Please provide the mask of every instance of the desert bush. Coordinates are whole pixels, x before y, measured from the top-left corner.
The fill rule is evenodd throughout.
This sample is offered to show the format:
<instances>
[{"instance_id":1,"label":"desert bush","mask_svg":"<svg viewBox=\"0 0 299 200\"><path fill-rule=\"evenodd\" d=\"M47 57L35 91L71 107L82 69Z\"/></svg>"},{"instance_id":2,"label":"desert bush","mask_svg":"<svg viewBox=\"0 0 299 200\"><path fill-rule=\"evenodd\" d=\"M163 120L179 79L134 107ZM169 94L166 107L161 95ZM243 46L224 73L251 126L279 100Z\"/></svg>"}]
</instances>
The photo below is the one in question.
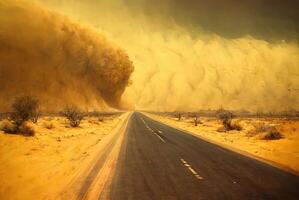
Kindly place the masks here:
<instances>
[{"instance_id":1,"label":"desert bush","mask_svg":"<svg viewBox=\"0 0 299 200\"><path fill-rule=\"evenodd\" d=\"M20 96L22 97L17 97L14 101L11 107L12 111L10 117L14 124L19 127L20 126L26 121L31 120L37 116L38 108L39 104L38 100L35 99L29 96Z\"/></svg>"},{"instance_id":2,"label":"desert bush","mask_svg":"<svg viewBox=\"0 0 299 200\"><path fill-rule=\"evenodd\" d=\"M33 127L32 127L28 124L27 123L23 123L18 129L19 129L19 132L25 136L33 136L35 135L35 131L34 131Z\"/></svg>"},{"instance_id":3,"label":"desert bush","mask_svg":"<svg viewBox=\"0 0 299 200\"><path fill-rule=\"evenodd\" d=\"M217 114L217 115L220 120L222 120L222 123L226 131L233 130L234 130L234 127L232 125L232 123L231 123L234 116L231 112L227 111L222 111Z\"/></svg>"},{"instance_id":4,"label":"desert bush","mask_svg":"<svg viewBox=\"0 0 299 200\"><path fill-rule=\"evenodd\" d=\"M6 119L4 120L0 123L0 130L4 131L6 133L12 134L16 134L18 130L15 124L14 124L10 121Z\"/></svg>"},{"instance_id":5,"label":"desert bush","mask_svg":"<svg viewBox=\"0 0 299 200\"><path fill-rule=\"evenodd\" d=\"M71 127L78 127L83 119L84 118L84 114L76 107L67 107L61 112L62 116L66 117L69 121Z\"/></svg>"},{"instance_id":6,"label":"desert bush","mask_svg":"<svg viewBox=\"0 0 299 200\"><path fill-rule=\"evenodd\" d=\"M282 138L282 134L278 131L276 127L270 124L266 124L261 122L254 124L254 130L251 131L246 134L249 136L254 136L258 134L259 134L259 138L267 140L274 140Z\"/></svg>"},{"instance_id":7,"label":"desert bush","mask_svg":"<svg viewBox=\"0 0 299 200\"><path fill-rule=\"evenodd\" d=\"M275 140L280 139L282 138L282 134L276 129L273 129L268 132L266 132L262 138L262 139L267 140Z\"/></svg>"}]
</instances>

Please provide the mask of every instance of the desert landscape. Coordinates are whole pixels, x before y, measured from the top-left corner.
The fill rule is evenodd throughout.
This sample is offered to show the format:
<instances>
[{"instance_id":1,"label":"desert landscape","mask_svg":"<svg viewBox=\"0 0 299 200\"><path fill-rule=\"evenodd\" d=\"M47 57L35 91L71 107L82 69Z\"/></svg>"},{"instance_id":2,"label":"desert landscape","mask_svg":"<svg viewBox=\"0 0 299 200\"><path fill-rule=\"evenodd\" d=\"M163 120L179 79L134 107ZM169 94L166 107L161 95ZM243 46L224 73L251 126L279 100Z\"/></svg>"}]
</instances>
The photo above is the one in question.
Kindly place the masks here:
<instances>
[{"instance_id":1,"label":"desert landscape","mask_svg":"<svg viewBox=\"0 0 299 200\"><path fill-rule=\"evenodd\" d=\"M210 141L241 153L247 152L256 158L260 158L266 161L270 161L271 164L278 166L297 174L299 173L299 130L299 120L295 113L292 115L287 117L277 116L268 116L268 117L255 115L248 117L235 117L232 120L232 130L225 130L222 120L215 116L208 117L203 113L184 113L177 112L173 113L148 113L149 116L157 120L183 130Z\"/></svg>"},{"instance_id":2,"label":"desert landscape","mask_svg":"<svg viewBox=\"0 0 299 200\"><path fill-rule=\"evenodd\" d=\"M299 2L295 0L184 0L0 0L0 200L186 200L251 200L255 199L272 200L299 200Z\"/></svg>"},{"instance_id":3,"label":"desert landscape","mask_svg":"<svg viewBox=\"0 0 299 200\"><path fill-rule=\"evenodd\" d=\"M97 113L87 117L81 122L80 127L71 127L67 119L58 115L43 116L35 123L29 122L28 124L34 131L34 136L26 136L13 134L7 134L3 131L0 132L0 150L1 154L0 161L1 165L0 170L0 186L0 199L57 199L57 196L73 192L77 188L68 188L72 181L82 173L88 170L94 163L94 159L102 149L102 140L120 129L119 125L123 123L125 119L125 113ZM8 120L0 120L0 129L2 130Z\"/></svg>"}]
</instances>

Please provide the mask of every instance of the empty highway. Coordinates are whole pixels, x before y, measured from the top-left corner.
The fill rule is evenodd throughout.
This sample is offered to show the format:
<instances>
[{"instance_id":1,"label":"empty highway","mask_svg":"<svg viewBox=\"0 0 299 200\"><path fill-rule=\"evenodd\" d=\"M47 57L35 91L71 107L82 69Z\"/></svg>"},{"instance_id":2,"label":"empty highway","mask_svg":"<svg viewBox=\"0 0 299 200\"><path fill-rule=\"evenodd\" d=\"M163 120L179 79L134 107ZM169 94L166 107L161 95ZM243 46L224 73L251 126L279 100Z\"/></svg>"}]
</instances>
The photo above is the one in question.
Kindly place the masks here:
<instances>
[{"instance_id":1,"label":"empty highway","mask_svg":"<svg viewBox=\"0 0 299 200\"><path fill-rule=\"evenodd\" d=\"M122 145L115 172L110 188L110 192L109 199L116 200L141 200L180 199L184 200L211 199L285 199L283 200L299 199L299 177L254 159L239 154L215 145L186 133L153 120L142 114L136 112L132 115L128 124L127 131Z\"/></svg>"}]
</instances>

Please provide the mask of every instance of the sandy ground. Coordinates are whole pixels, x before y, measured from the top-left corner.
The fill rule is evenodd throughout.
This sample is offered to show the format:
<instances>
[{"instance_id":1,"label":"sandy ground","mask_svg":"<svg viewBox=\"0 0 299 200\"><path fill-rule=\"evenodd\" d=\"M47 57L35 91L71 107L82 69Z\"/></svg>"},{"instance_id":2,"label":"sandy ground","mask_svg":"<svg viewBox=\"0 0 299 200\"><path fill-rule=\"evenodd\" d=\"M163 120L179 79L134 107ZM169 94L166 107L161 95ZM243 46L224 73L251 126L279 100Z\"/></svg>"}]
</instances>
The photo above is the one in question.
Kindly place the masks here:
<instances>
[{"instance_id":1,"label":"sandy ground","mask_svg":"<svg viewBox=\"0 0 299 200\"><path fill-rule=\"evenodd\" d=\"M242 126L243 130L239 131L218 132L217 130L222 126L221 122L217 119L213 118L201 118L202 123L197 126L194 126L192 118L184 118L178 121L178 119L171 116L157 115L145 113L149 116L157 120L178 128L185 130L195 135L216 143L228 148L241 152L247 153L254 156L268 161L292 172L299 173L299 121L279 119L259 119L255 118L251 119L233 119L236 121ZM274 140L263 140L261 138L264 133L256 132L255 130L257 125L262 123L263 124L272 125L276 127L278 131L282 133L283 137L282 139Z\"/></svg>"},{"instance_id":2,"label":"sandy ground","mask_svg":"<svg viewBox=\"0 0 299 200\"><path fill-rule=\"evenodd\" d=\"M66 187L82 169L87 166L89 162L93 159L102 140L124 121L124 113L123 115L106 118L101 122L96 118L88 118L82 121L80 127L76 128L69 128L66 120L58 117L45 117L39 120L38 124L33 126L36 132L36 137L26 137L19 135L8 135L0 131L0 199L53 199L65 189ZM53 129L47 129L46 127L53 123Z\"/></svg>"}]
</instances>

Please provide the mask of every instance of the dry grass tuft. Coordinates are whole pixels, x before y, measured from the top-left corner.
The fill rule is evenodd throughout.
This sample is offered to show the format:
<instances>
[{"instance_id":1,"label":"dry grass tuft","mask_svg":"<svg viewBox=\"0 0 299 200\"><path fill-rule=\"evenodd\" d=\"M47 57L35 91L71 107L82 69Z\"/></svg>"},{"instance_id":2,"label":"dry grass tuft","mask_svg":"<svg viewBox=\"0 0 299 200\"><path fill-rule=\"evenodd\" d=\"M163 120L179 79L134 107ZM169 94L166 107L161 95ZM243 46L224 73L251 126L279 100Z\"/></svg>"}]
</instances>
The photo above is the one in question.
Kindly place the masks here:
<instances>
[{"instance_id":1,"label":"dry grass tuft","mask_svg":"<svg viewBox=\"0 0 299 200\"><path fill-rule=\"evenodd\" d=\"M242 131L243 129L243 128L239 122L238 121L234 121L236 122L231 123L231 129L233 130Z\"/></svg>"},{"instance_id":2,"label":"dry grass tuft","mask_svg":"<svg viewBox=\"0 0 299 200\"><path fill-rule=\"evenodd\" d=\"M266 124L262 122L258 122L260 123L253 124L254 128L254 130L248 132L247 135L248 136L254 136L259 135L260 140L261 139L268 140L274 140L281 139L283 137L280 131L279 132L275 126L270 124Z\"/></svg>"},{"instance_id":3,"label":"dry grass tuft","mask_svg":"<svg viewBox=\"0 0 299 200\"><path fill-rule=\"evenodd\" d=\"M278 131L275 129L271 130L270 131L265 133L262 138L262 139L267 140L277 140L282 138L282 134Z\"/></svg>"},{"instance_id":4,"label":"dry grass tuft","mask_svg":"<svg viewBox=\"0 0 299 200\"><path fill-rule=\"evenodd\" d=\"M0 123L0 130L4 131L6 133L11 134L15 134L17 133L17 129L16 125L15 125L10 121L6 119L4 120Z\"/></svg>"},{"instance_id":5,"label":"dry grass tuft","mask_svg":"<svg viewBox=\"0 0 299 200\"><path fill-rule=\"evenodd\" d=\"M53 123L51 122L50 122L47 121L43 123L43 127L50 130L51 129L55 128L54 127Z\"/></svg>"},{"instance_id":6,"label":"dry grass tuft","mask_svg":"<svg viewBox=\"0 0 299 200\"><path fill-rule=\"evenodd\" d=\"M25 136L33 136L35 135L35 131L32 126L31 126L27 123L23 123L19 128L19 132Z\"/></svg>"}]
</instances>

